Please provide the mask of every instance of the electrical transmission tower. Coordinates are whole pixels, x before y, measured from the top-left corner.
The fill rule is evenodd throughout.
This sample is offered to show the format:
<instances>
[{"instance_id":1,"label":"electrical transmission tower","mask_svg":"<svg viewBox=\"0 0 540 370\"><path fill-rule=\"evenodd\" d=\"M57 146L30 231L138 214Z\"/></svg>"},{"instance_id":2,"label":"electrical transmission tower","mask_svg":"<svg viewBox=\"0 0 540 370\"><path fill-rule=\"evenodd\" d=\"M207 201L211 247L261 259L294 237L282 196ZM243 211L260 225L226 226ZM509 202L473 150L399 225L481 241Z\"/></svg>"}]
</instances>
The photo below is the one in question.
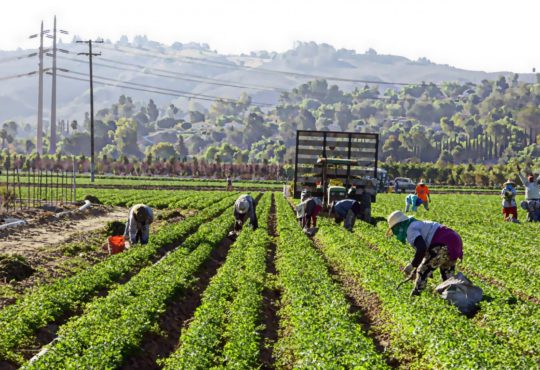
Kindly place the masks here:
<instances>
[{"instance_id":1,"label":"electrical transmission tower","mask_svg":"<svg viewBox=\"0 0 540 370\"><path fill-rule=\"evenodd\" d=\"M90 92L90 118L91 154L91 182L94 182L95 161L94 146L94 115L93 92L93 75L92 60L93 56L97 56L101 55L101 52L97 53L92 53L92 43L103 43L103 40L91 41L93 40L87 40L85 41L76 41L79 43L84 43L88 44L89 50L87 53L78 53L78 55L85 55L89 57L89 70Z\"/></svg>"},{"instance_id":2,"label":"electrical transmission tower","mask_svg":"<svg viewBox=\"0 0 540 370\"><path fill-rule=\"evenodd\" d=\"M38 111L37 126L36 145L36 149L37 153L41 155L43 151L43 77L44 73L43 62L43 56L44 52L43 43L43 36L51 31L49 30L44 30L42 20L39 34L34 34L28 37L31 39L38 37L40 38L40 43L38 55L39 55L38 83Z\"/></svg>"},{"instance_id":3,"label":"electrical transmission tower","mask_svg":"<svg viewBox=\"0 0 540 370\"><path fill-rule=\"evenodd\" d=\"M56 125L57 121L56 114L56 81L57 65L56 61L57 51L68 53L68 51L61 49L57 49L57 35L56 16L54 16L54 20L53 35L48 35L46 36L53 39L52 54L46 54L53 57L52 66L52 74L51 72L52 79L51 102L51 109L50 132L50 143L49 154L56 154L56 146L57 140ZM64 30L57 30L63 34L68 34L68 32Z\"/></svg>"}]
</instances>

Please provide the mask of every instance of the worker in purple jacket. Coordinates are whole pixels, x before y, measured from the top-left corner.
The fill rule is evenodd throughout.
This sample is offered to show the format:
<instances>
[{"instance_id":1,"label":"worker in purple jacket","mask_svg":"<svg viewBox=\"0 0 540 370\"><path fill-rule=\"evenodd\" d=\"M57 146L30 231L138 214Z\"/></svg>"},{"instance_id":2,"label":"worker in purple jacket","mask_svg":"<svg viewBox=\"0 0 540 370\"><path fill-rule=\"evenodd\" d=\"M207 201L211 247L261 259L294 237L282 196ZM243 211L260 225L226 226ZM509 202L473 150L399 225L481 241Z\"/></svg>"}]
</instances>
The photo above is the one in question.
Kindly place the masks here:
<instances>
[{"instance_id":1,"label":"worker in purple jacket","mask_svg":"<svg viewBox=\"0 0 540 370\"><path fill-rule=\"evenodd\" d=\"M436 222L430 221L420 221L406 215L400 211L395 211L389 215L387 219L389 226L387 233L388 236L395 235L399 241L403 243L407 242L412 245L415 250L413 261L404 268L404 272L409 275L416 269L416 275L415 286L411 294L412 296L417 295L426 287L427 280L438 267L440 270L443 282L455 274L455 267L457 259L462 259L463 257L461 237L453 230Z\"/></svg>"}]
</instances>

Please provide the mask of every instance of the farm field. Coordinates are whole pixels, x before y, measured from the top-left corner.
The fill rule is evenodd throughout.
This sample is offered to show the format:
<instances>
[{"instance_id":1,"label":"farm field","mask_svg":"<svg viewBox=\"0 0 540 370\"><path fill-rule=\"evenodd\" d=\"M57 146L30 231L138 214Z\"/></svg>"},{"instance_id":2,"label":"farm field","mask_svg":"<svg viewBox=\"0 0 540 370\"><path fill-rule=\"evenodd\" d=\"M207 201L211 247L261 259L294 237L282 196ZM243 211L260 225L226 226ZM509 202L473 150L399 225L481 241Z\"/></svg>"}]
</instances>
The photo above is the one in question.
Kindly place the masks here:
<instances>
[{"instance_id":1,"label":"farm field","mask_svg":"<svg viewBox=\"0 0 540 370\"><path fill-rule=\"evenodd\" d=\"M76 178L77 184L84 187L93 187L97 188L102 187L132 187L136 188L145 187L170 187L202 189L209 188L216 188L223 189L227 186L225 179L196 179L177 177L161 177L141 176L137 177L106 175L96 175L94 183L91 182L89 175L83 174L79 174ZM254 180L236 180L233 176L233 187L243 189L281 189L283 185L283 181ZM10 172L10 182L19 179L24 183L33 181L34 177L26 175L21 172L18 177L15 177L13 172ZM49 172L48 178L53 184L56 180L56 175ZM0 182L6 182L7 178L5 171L0 176ZM42 174L45 183L45 171Z\"/></svg>"},{"instance_id":2,"label":"farm field","mask_svg":"<svg viewBox=\"0 0 540 370\"><path fill-rule=\"evenodd\" d=\"M220 368L241 369L271 368L284 369L375 369L392 368L415 369L479 369L540 368L540 272L536 242L539 224L502 222L499 196L489 195L434 194L431 211L420 209L414 217L438 221L458 231L464 240L464 259L457 267L484 290L485 298L474 316L465 317L432 291L441 280L437 271L421 297L409 298L412 282L396 291L396 286L404 277L400 269L412 259L413 249L385 236L387 214L405 206L405 195L381 194L372 208L376 225L357 222L353 234L323 216L319 218L319 231L313 239L307 237L298 226L291 204L280 192L251 193L257 200L258 230L245 227L235 241L226 238L234 223L232 207L239 192L106 189L82 189L78 196L93 194L108 206L125 210L135 203L147 203L161 215L147 246L137 246L115 256L102 255L64 276L57 276L24 289L0 308L0 368L49 369L83 368L100 369L196 369ZM98 236L86 240L91 250L99 247Z\"/></svg>"}]
</instances>

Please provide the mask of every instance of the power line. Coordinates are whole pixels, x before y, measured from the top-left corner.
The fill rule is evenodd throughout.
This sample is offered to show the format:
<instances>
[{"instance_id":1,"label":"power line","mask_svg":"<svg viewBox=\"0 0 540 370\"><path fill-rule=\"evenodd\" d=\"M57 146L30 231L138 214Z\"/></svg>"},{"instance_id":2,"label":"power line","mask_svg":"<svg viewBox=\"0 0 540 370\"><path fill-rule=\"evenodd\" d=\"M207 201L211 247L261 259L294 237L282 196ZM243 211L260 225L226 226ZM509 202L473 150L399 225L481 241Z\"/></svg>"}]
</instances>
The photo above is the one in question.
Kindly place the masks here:
<instances>
[{"instance_id":1,"label":"power line","mask_svg":"<svg viewBox=\"0 0 540 370\"><path fill-rule=\"evenodd\" d=\"M20 60L36 56L39 54L36 52L35 52L28 54L19 56L9 57L0 59L0 64L18 60Z\"/></svg>"},{"instance_id":2,"label":"power line","mask_svg":"<svg viewBox=\"0 0 540 370\"><path fill-rule=\"evenodd\" d=\"M148 68L156 71L168 73L180 76L185 76L205 80L213 81L223 83L235 83L237 82L225 80L201 76L185 73L178 72L169 70L141 65L125 62L118 61L106 58L102 58L103 61L124 65L132 66L140 68ZM239 84L232 86L235 87L250 88L264 90L276 91L283 92L287 90L281 88L269 86L258 85L256 84L242 83L241 85Z\"/></svg>"},{"instance_id":3,"label":"power line","mask_svg":"<svg viewBox=\"0 0 540 370\"><path fill-rule=\"evenodd\" d=\"M159 91L160 88L156 87L156 90L152 90L148 89L135 87L127 85L123 85L118 83L111 83L100 81L94 81L94 83L102 85L114 87L127 89L137 91L153 93L161 95L171 96L176 97L183 97L191 99L207 101L214 102L221 100L225 100L225 98L218 98L220 97L213 98L209 98L193 96L190 96L182 94L163 91ZM71 76L63 74L57 74L57 76L68 79L85 82L89 82L90 80ZM271 106L270 104L262 103L257 104L265 104L265 106ZM257 105L256 103L252 103L253 105Z\"/></svg>"},{"instance_id":4,"label":"power line","mask_svg":"<svg viewBox=\"0 0 540 370\"><path fill-rule=\"evenodd\" d=\"M101 67L123 71L131 71L153 76L179 80L199 83L211 85L230 87L245 89L253 89L277 92L280 93L287 91L285 89L273 88L264 86L249 84L243 84L231 82L226 80L222 80L181 73L163 69L116 61L110 59L102 58L101 60L110 61L119 64L130 66L134 66L136 68L129 68L99 63L95 63L93 64ZM63 57L57 57L66 60L82 63L87 63L89 62L73 58ZM169 74L167 75L159 73L151 72L148 70L160 71ZM189 76L187 77L179 77L181 76Z\"/></svg>"},{"instance_id":5,"label":"power line","mask_svg":"<svg viewBox=\"0 0 540 370\"><path fill-rule=\"evenodd\" d=\"M38 73L38 71L33 71L27 73L12 75L8 76L0 77L0 81L10 80L13 79L25 77L33 75Z\"/></svg>"},{"instance_id":6,"label":"power line","mask_svg":"<svg viewBox=\"0 0 540 370\"><path fill-rule=\"evenodd\" d=\"M239 69L255 72L261 72L273 74L278 74L296 77L314 79L323 79L333 81L368 84L391 85L396 85L403 86L412 85L415 83L403 82L399 82L381 81L358 79L345 78L334 76L317 75L279 70L270 69L261 67L252 67L228 63L201 58L171 55L161 55L156 53L125 50L115 47L105 46L109 50L133 55L146 56L168 60L173 59L177 59L183 61L184 63L199 64L208 64L220 67Z\"/></svg>"},{"instance_id":7,"label":"power line","mask_svg":"<svg viewBox=\"0 0 540 370\"><path fill-rule=\"evenodd\" d=\"M102 79L107 81L111 81L111 83L99 81L93 81L96 83L107 86L123 88L146 92L150 92L170 96L188 98L214 102L217 101L222 101L230 103L236 103L237 101L232 98L227 98L202 94L194 94L178 90L159 87L150 85L118 80L94 75L94 79ZM392 102L406 102L419 100L415 97L392 97L381 96L379 97L361 97L357 98L359 102L369 100ZM264 107L272 107L275 106L269 103L257 102L251 102L252 105ZM68 69L59 68L60 71L79 75L86 76L84 73L67 70ZM83 79L66 75L62 75L62 77L74 80L88 82L88 79Z\"/></svg>"},{"instance_id":8,"label":"power line","mask_svg":"<svg viewBox=\"0 0 540 370\"><path fill-rule=\"evenodd\" d=\"M225 98L211 95L201 94L197 94L186 91L179 90L160 87L139 83L128 81L123 81L101 76L94 75L94 78L109 81L130 85L146 88L156 89L175 93L184 95L184 96L193 98L198 97L202 97L214 100L222 100L234 103L236 103L236 100L229 98ZM62 71L79 75L86 76L86 74L78 72L67 70ZM251 104L258 105L270 105L265 103L260 103L254 102Z\"/></svg>"},{"instance_id":9,"label":"power line","mask_svg":"<svg viewBox=\"0 0 540 370\"><path fill-rule=\"evenodd\" d=\"M84 41L77 41L77 43L84 43L88 45L88 52L82 52L77 55L85 55L89 57L89 71L90 93L90 129L91 133L90 137L91 141L91 181L93 184L95 175L94 172L95 167L94 144L94 114L93 91L93 71L92 60L94 56L100 56L102 52L96 53L92 53L92 46L93 42L91 39ZM98 40L94 43L103 43L103 40Z\"/></svg>"},{"instance_id":10,"label":"power line","mask_svg":"<svg viewBox=\"0 0 540 370\"><path fill-rule=\"evenodd\" d=\"M30 35L29 38L31 39L39 37L40 42L38 52L38 109L36 131L36 150L37 154L41 155L43 147L43 80L44 72L43 57L45 50L44 51L43 41L44 35L48 34L51 30L44 30L44 26L43 21L41 21L40 32L37 34Z\"/></svg>"}]
</instances>

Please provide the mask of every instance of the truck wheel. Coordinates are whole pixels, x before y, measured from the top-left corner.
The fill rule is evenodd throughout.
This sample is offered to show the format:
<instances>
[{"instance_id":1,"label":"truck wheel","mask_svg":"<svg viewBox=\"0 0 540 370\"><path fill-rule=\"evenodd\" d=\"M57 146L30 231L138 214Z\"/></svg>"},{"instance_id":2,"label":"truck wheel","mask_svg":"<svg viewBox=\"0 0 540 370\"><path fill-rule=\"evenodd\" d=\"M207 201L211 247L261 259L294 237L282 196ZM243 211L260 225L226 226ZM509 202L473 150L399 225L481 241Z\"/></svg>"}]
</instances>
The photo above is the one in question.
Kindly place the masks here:
<instances>
[{"instance_id":1,"label":"truck wheel","mask_svg":"<svg viewBox=\"0 0 540 370\"><path fill-rule=\"evenodd\" d=\"M361 205L363 210L362 215L361 217L363 221L370 223L371 221L371 202L372 204L371 195L369 194L363 194L362 197L361 201Z\"/></svg>"}]
</instances>

